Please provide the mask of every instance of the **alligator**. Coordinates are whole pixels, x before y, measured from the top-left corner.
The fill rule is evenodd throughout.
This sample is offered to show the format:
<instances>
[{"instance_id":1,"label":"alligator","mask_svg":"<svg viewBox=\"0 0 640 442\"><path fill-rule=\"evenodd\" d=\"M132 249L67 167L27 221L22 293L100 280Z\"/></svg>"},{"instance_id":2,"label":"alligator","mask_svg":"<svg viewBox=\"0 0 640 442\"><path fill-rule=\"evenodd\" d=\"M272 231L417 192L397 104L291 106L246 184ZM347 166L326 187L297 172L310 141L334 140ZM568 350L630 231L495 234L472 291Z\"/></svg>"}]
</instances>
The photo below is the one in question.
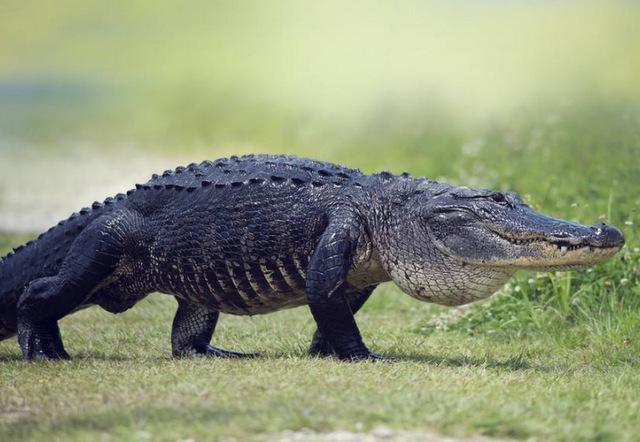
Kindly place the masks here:
<instances>
[{"instance_id":1,"label":"alligator","mask_svg":"<svg viewBox=\"0 0 640 442\"><path fill-rule=\"evenodd\" d=\"M150 293L157 292L173 295L178 302L171 335L172 354L177 357L201 355L225 357L255 356L217 348L210 344L220 313L249 316L308 304L317 326L309 352L317 356L335 356L347 362L380 358L364 345L354 317L378 284L392 280L402 291L419 300L453 307L488 297L504 285L519 268L545 271L585 268L613 256L625 244L621 231L609 224L583 225L542 215L528 206L517 194L461 187L404 174L399 175L383 172L367 175L356 169L308 159L282 155L249 155L204 162L168 170L127 192L86 207L0 260L0 340L16 335L25 360L69 358L59 332L58 319L94 304L114 314L127 310Z\"/></svg>"}]
</instances>

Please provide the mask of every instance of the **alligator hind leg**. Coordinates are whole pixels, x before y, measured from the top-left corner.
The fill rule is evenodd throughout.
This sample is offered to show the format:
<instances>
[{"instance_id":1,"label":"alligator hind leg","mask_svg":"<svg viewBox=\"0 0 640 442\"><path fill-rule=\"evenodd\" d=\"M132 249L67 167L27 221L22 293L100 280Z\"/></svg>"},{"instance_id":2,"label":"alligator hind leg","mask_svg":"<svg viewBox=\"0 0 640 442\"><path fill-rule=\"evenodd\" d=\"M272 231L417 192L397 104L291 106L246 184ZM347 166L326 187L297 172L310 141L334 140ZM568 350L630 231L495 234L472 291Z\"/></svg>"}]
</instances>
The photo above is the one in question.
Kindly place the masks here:
<instances>
[{"instance_id":1,"label":"alligator hind leg","mask_svg":"<svg viewBox=\"0 0 640 442\"><path fill-rule=\"evenodd\" d=\"M37 320L24 320L18 323L18 338L25 360L42 359L70 359L69 354L65 351L56 319L50 318L44 318ZM45 283L44 281L38 280L39 283Z\"/></svg>"},{"instance_id":2,"label":"alligator hind leg","mask_svg":"<svg viewBox=\"0 0 640 442\"><path fill-rule=\"evenodd\" d=\"M210 310L196 304L186 302L176 297L179 305L173 323L171 340L172 342L172 352L175 357L183 357L199 355L217 357L231 358L254 357L258 354L248 353L240 353L221 349L211 346L210 343L212 337L219 317L219 312Z\"/></svg>"},{"instance_id":3,"label":"alligator hind leg","mask_svg":"<svg viewBox=\"0 0 640 442\"><path fill-rule=\"evenodd\" d=\"M68 253L57 275L37 279L31 282L19 299L17 304L18 340L25 359L68 359L69 355L64 349L57 322L61 318L71 313L87 302L88 295L116 269L122 252L122 235L127 231L125 219L121 214L113 213L96 219L79 234Z\"/></svg>"}]
</instances>

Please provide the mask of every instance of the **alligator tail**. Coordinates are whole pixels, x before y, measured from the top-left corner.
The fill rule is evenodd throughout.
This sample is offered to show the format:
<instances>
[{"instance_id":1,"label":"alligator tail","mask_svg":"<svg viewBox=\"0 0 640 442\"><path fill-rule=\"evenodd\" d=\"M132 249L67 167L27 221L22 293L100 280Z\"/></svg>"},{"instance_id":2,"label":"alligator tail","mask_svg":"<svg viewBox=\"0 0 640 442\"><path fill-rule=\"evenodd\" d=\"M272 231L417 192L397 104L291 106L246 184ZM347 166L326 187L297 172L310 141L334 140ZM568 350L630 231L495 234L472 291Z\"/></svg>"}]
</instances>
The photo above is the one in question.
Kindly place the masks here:
<instances>
[{"instance_id":1,"label":"alligator tail","mask_svg":"<svg viewBox=\"0 0 640 442\"><path fill-rule=\"evenodd\" d=\"M36 239L16 248L7 255L0 259L0 341L14 335L17 327L16 305L19 298L28 284L36 279L57 274L64 259L77 236L95 219L101 215L112 210L119 201L124 199L124 195L118 195L117 199L108 198L104 203L94 203L91 208L84 208L67 219L60 222L41 235Z\"/></svg>"}]
</instances>

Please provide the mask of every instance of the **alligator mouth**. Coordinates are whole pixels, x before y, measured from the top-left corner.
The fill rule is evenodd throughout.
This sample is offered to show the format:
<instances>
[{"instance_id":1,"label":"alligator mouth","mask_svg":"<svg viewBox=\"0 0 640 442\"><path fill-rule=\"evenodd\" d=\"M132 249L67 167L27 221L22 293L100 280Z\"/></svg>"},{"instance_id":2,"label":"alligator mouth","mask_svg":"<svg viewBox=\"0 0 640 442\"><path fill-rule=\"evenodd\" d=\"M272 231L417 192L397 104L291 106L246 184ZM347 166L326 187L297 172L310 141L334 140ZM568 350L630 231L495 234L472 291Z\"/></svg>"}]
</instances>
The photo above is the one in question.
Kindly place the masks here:
<instances>
[{"instance_id":1,"label":"alligator mouth","mask_svg":"<svg viewBox=\"0 0 640 442\"><path fill-rule=\"evenodd\" d=\"M514 245L523 246L531 245L535 244L548 247L554 247L562 257L569 252L580 251L591 252L596 251L618 250L621 246L617 244L593 244L587 243L585 239L576 239L572 240L562 239L551 239L540 236L534 236L526 238L519 238L506 234L492 230L494 234Z\"/></svg>"},{"instance_id":2,"label":"alligator mouth","mask_svg":"<svg viewBox=\"0 0 640 442\"><path fill-rule=\"evenodd\" d=\"M500 231L489 224L482 222L481 218L474 212L460 207L460 211L470 214L483 223L485 228L494 234L514 245L523 246L534 244L545 246L553 246L563 255L568 252L583 249L586 251L595 251L618 250L624 245L624 239L621 234L619 240L615 242L601 242L588 236L582 237L559 236L554 238L550 238L537 233L525 233L518 237L510 233Z\"/></svg>"},{"instance_id":3,"label":"alligator mouth","mask_svg":"<svg viewBox=\"0 0 640 442\"><path fill-rule=\"evenodd\" d=\"M463 247L458 251L448 246L429 229L429 233L434 242L442 252L466 264L474 264L479 266L500 267L512 267L542 271L575 269L584 268L610 258L614 255L623 247L625 242L623 234L613 226L602 223L590 226L566 223L578 233L573 233L559 229L557 233L546 234L534 231L515 232L503 230L491 223L484 221L473 211L462 209L457 210L475 217L480 225L487 231L509 244L511 249L507 246L495 256L485 257L479 257L472 253L467 254ZM563 220L552 220L559 224Z\"/></svg>"},{"instance_id":4,"label":"alligator mouth","mask_svg":"<svg viewBox=\"0 0 640 442\"><path fill-rule=\"evenodd\" d=\"M547 238L537 235L525 238L518 238L498 232L493 232L498 236L513 245L522 252L512 258L502 262L502 265L510 266L537 271L565 270L582 269L610 258L621 248L622 244L609 243L595 244L591 243L589 238L573 238L569 239ZM492 265L501 265L495 261Z\"/></svg>"}]
</instances>

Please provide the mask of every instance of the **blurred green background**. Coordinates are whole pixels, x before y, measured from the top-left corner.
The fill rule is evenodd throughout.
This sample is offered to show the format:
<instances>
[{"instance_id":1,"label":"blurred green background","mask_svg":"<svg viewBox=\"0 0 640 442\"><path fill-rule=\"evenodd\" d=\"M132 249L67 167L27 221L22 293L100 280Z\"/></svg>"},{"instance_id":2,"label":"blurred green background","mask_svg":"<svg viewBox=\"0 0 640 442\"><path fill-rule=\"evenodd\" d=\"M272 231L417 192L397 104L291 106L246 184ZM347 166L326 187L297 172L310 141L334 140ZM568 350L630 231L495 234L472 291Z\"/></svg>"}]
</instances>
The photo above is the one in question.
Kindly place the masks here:
<instances>
[{"instance_id":1,"label":"blurred green background","mask_svg":"<svg viewBox=\"0 0 640 442\"><path fill-rule=\"evenodd\" d=\"M469 185L510 189L531 195L530 200L559 216L605 218L624 224L637 209L640 126L640 4L630 1L428 1L338 2L263 1L109 2L67 0L56 2L3 1L0 10L0 230L38 230L68 215L69 211L145 180L153 172L187 162L246 152L286 152L339 162L368 171L388 168Z\"/></svg>"}]
</instances>

